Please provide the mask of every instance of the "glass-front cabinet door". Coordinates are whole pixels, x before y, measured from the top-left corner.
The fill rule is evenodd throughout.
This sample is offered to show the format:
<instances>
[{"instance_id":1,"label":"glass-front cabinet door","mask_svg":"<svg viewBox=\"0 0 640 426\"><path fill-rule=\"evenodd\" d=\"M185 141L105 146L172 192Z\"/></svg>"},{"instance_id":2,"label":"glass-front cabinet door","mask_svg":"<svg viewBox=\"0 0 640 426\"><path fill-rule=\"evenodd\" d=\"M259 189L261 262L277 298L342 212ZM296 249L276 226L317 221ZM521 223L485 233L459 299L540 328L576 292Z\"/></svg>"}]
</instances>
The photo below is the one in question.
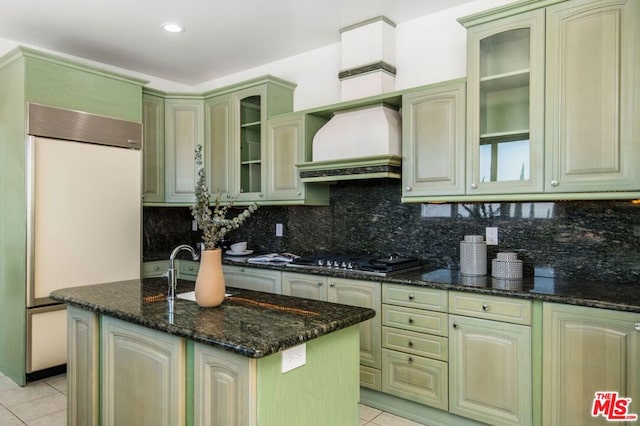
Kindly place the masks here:
<instances>
[{"instance_id":1,"label":"glass-front cabinet door","mask_svg":"<svg viewBox=\"0 0 640 426\"><path fill-rule=\"evenodd\" d=\"M468 29L468 73L467 186L466 193L470 195L539 192L543 190L544 98L544 9L502 19L500 23L490 22Z\"/></svg>"},{"instance_id":2,"label":"glass-front cabinet door","mask_svg":"<svg viewBox=\"0 0 640 426\"><path fill-rule=\"evenodd\" d=\"M265 109L266 89L262 86L240 91L235 94L238 122L238 131L237 135L239 139L237 156L239 167L236 175L239 185L238 200L259 200L264 197L265 167L264 167L266 131L265 126L267 114Z\"/></svg>"}]
</instances>

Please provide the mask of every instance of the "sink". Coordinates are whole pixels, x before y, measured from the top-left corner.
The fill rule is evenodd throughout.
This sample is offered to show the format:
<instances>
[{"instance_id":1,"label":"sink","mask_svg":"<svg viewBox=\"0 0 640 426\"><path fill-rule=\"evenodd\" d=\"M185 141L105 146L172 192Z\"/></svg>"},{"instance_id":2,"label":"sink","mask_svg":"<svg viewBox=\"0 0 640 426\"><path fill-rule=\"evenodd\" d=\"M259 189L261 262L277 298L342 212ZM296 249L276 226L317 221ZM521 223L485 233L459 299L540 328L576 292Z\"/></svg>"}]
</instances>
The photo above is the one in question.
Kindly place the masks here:
<instances>
[{"instance_id":1,"label":"sink","mask_svg":"<svg viewBox=\"0 0 640 426\"><path fill-rule=\"evenodd\" d=\"M176 297L180 299L187 300L195 302L195 291L190 291L192 292L188 292L177 294L177 296ZM225 297L227 297L231 296L231 293L225 293Z\"/></svg>"}]
</instances>

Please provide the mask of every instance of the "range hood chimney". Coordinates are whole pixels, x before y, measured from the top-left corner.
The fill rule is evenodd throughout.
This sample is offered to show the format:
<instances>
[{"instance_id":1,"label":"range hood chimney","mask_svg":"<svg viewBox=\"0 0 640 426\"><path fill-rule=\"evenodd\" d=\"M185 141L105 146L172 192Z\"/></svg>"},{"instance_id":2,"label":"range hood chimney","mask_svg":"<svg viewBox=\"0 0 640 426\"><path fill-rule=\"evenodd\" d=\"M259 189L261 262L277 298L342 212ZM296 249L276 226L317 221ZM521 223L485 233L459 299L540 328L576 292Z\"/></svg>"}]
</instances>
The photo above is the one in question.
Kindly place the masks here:
<instances>
[{"instance_id":1,"label":"range hood chimney","mask_svg":"<svg viewBox=\"0 0 640 426\"><path fill-rule=\"evenodd\" d=\"M371 97L395 91L395 24L384 17L377 17L341 30L341 58L342 70L339 74L341 89L341 97L344 107L334 113L333 117L317 132L313 140L312 153L313 162L299 164L301 180L305 182L317 182L378 177L401 178L401 117L396 107L381 102L358 106L357 101L351 102L351 108L349 101Z\"/></svg>"}]
</instances>

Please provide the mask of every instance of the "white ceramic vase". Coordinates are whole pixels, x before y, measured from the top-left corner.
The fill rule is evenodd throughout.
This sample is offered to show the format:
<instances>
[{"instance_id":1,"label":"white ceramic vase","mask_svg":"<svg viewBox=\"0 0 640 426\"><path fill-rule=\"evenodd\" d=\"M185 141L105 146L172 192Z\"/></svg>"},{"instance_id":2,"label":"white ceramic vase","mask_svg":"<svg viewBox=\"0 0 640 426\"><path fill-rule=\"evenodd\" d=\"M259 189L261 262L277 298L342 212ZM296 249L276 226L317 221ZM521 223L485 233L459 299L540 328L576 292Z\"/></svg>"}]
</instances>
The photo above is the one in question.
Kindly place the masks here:
<instances>
[{"instance_id":1,"label":"white ceramic vase","mask_svg":"<svg viewBox=\"0 0 640 426\"><path fill-rule=\"evenodd\" d=\"M203 250L201 254L200 266L195 285L195 295L196 303L202 307L216 307L223 303L225 296L225 284L222 263L222 249L215 249L213 250Z\"/></svg>"}]
</instances>

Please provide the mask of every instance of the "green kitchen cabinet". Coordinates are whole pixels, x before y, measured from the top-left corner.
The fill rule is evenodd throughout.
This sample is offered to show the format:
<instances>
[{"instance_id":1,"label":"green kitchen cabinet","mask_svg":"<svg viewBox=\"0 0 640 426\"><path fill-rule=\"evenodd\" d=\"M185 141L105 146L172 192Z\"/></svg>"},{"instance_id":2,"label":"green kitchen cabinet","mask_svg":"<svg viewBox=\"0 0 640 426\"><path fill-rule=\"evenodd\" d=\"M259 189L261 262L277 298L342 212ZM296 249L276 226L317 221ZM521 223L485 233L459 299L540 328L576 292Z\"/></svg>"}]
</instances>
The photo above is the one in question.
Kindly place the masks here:
<instances>
[{"instance_id":1,"label":"green kitchen cabinet","mask_svg":"<svg viewBox=\"0 0 640 426\"><path fill-rule=\"evenodd\" d=\"M266 200L273 202L286 201L298 204L329 205L329 186L325 184L303 183L300 179L299 171L296 165L300 163L311 161L313 135L326 123L326 119L318 116L300 113L292 113L275 117L267 121L266 162Z\"/></svg>"},{"instance_id":2,"label":"green kitchen cabinet","mask_svg":"<svg viewBox=\"0 0 640 426\"><path fill-rule=\"evenodd\" d=\"M164 174L165 162L164 148L165 139L164 135L165 115L164 96L144 91L142 99L143 105L142 113L143 133L143 203L160 203L164 202L165 196L165 172Z\"/></svg>"},{"instance_id":3,"label":"green kitchen cabinet","mask_svg":"<svg viewBox=\"0 0 640 426\"><path fill-rule=\"evenodd\" d=\"M382 292L382 391L405 399L446 411L448 407L448 337L447 290L430 289L383 283Z\"/></svg>"},{"instance_id":4,"label":"green kitchen cabinet","mask_svg":"<svg viewBox=\"0 0 640 426\"><path fill-rule=\"evenodd\" d=\"M518 2L460 19L468 30L467 143L467 173L466 200L524 199L543 200L562 198L569 199L626 199L640 197L640 172L637 167L640 157L640 127L635 119L640 108L640 89L637 82L640 78L640 5L634 0L559 0L542 2Z\"/></svg>"},{"instance_id":5,"label":"green kitchen cabinet","mask_svg":"<svg viewBox=\"0 0 640 426\"><path fill-rule=\"evenodd\" d=\"M328 301L338 303L370 308L374 309L377 313L375 317L360 324L360 385L375 390L381 390L381 369L382 363L381 340L381 321L379 313L381 309L381 284L377 282L335 278L331 277L328 280Z\"/></svg>"},{"instance_id":6,"label":"green kitchen cabinet","mask_svg":"<svg viewBox=\"0 0 640 426\"><path fill-rule=\"evenodd\" d=\"M225 284L228 287L232 287L278 294L282 294L282 275L281 271L230 265L223 265Z\"/></svg>"},{"instance_id":7,"label":"green kitchen cabinet","mask_svg":"<svg viewBox=\"0 0 640 426\"><path fill-rule=\"evenodd\" d=\"M162 277L168 271L169 267L169 259L163 260L149 261L143 262L142 267L141 276L144 278L158 277Z\"/></svg>"},{"instance_id":8,"label":"green kitchen cabinet","mask_svg":"<svg viewBox=\"0 0 640 426\"><path fill-rule=\"evenodd\" d=\"M268 201L267 192L267 175L273 173L270 169L276 166L267 160L267 120L275 115L290 112L293 108L293 93L294 85L271 76L267 76L204 94L206 107L205 138L207 142L206 149L210 153L207 160L210 165L210 188L213 193L222 192L223 201L234 199L239 203L262 202Z\"/></svg>"},{"instance_id":9,"label":"green kitchen cabinet","mask_svg":"<svg viewBox=\"0 0 640 426\"><path fill-rule=\"evenodd\" d=\"M100 344L103 355L100 360L100 375L101 425L143 424L150 425L186 425L186 407L185 340L176 336L110 317L101 317L100 322ZM96 374L95 370L89 372Z\"/></svg>"},{"instance_id":10,"label":"green kitchen cabinet","mask_svg":"<svg viewBox=\"0 0 640 426\"><path fill-rule=\"evenodd\" d=\"M533 417L532 345L531 320L531 301L510 298L454 292L449 292L449 412L494 425L531 425Z\"/></svg>"},{"instance_id":11,"label":"green kitchen cabinet","mask_svg":"<svg viewBox=\"0 0 640 426\"><path fill-rule=\"evenodd\" d=\"M534 193L543 191L544 131L544 44L545 14L543 8L468 28L467 35L467 72L468 76L467 121L467 168L466 193L472 195L524 193Z\"/></svg>"},{"instance_id":12,"label":"green kitchen cabinet","mask_svg":"<svg viewBox=\"0 0 640 426\"><path fill-rule=\"evenodd\" d=\"M256 359L239 356L231 352L200 343L194 343L194 395L193 399L194 413L193 425L256 425L256 397L255 393L256 379Z\"/></svg>"},{"instance_id":13,"label":"green kitchen cabinet","mask_svg":"<svg viewBox=\"0 0 640 426\"><path fill-rule=\"evenodd\" d=\"M99 330L98 317L91 312L72 306L67 306L68 351L67 377L68 401L67 418L69 426L96 426L100 424L99 418Z\"/></svg>"},{"instance_id":14,"label":"green kitchen cabinet","mask_svg":"<svg viewBox=\"0 0 640 426\"><path fill-rule=\"evenodd\" d=\"M327 301L328 299L328 280L326 276L313 275L287 272L282 272L282 294L316 300Z\"/></svg>"},{"instance_id":15,"label":"green kitchen cabinet","mask_svg":"<svg viewBox=\"0 0 640 426\"><path fill-rule=\"evenodd\" d=\"M640 191L640 124L638 117L640 105L640 3L635 0L582 0L558 4L547 8L546 69L546 114L545 191L553 193L611 191Z\"/></svg>"},{"instance_id":16,"label":"green kitchen cabinet","mask_svg":"<svg viewBox=\"0 0 640 426\"><path fill-rule=\"evenodd\" d=\"M204 146L204 104L202 99L198 97L166 97L165 102L165 193L165 203L186 203L190 204L195 202L195 184L197 180L197 170L195 162L195 149L198 144ZM203 157L207 155L205 150Z\"/></svg>"},{"instance_id":17,"label":"green kitchen cabinet","mask_svg":"<svg viewBox=\"0 0 640 426\"><path fill-rule=\"evenodd\" d=\"M548 303L543 303L543 383L542 424L551 426L556 425L578 425L582 426L608 424L604 416L592 417L592 408L596 392L617 392L619 398L630 398L629 414L640 414L640 315L636 313L616 311L587 307Z\"/></svg>"},{"instance_id":18,"label":"green kitchen cabinet","mask_svg":"<svg viewBox=\"0 0 640 426\"><path fill-rule=\"evenodd\" d=\"M430 86L403 94L403 119L402 144L403 156L402 179L402 202L419 202L421 197L427 197L435 195L461 195L465 193L465 93L465 79Z\"/></svg>"}]
</instances>

